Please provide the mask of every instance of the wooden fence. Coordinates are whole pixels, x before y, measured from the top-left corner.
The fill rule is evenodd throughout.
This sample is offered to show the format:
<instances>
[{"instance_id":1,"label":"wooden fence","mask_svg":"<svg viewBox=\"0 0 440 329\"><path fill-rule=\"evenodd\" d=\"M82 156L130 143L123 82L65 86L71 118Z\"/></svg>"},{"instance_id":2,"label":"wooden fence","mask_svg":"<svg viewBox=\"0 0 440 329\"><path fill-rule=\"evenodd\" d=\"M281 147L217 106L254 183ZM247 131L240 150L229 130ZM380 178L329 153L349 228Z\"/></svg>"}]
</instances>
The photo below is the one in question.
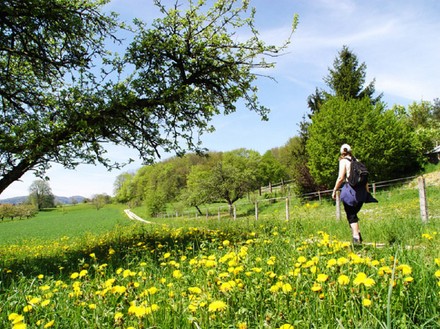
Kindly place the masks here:
<instances>
[{"instance_id":1,"label":"wooden fence","mask_svg":"<svg viewBox=\"0 0 440 329\"><path fill-rule=\"evenodd\" d=\"M289 184L292 181L285 181L278 184L273 184L259 189L259 194L266 193L276 194L279 193L284 195L277 197L250 201L245 205L240 203L239 207L251 206L255 209L253 211L255 220L258 220L261 207L268 203L284 203L283 218L289 220L291 216L290 206L292 198L298 196L292 196ZM428 206L425 180L423 176L413 176L409 177L372 183L369 187L374 197L379 189L385 189L395 187L409 182L417 178L420 209L420 217L423 222L427 222L429 218L428 211ZM178 212L161 214L157 217L167 218L178 217L201 218L201 217L222 219L220 218L225 217L236 219L237 217L237 205L230 206L222 205L203 208L203 214L193 211ZM330 199L333 190L324 190L304 194L299 197L303 200L316 200L321 202L325 199ZM341 204L339 194L337 192L336 205L336 219L341 219Z\"/></svg>"}]
</instances>

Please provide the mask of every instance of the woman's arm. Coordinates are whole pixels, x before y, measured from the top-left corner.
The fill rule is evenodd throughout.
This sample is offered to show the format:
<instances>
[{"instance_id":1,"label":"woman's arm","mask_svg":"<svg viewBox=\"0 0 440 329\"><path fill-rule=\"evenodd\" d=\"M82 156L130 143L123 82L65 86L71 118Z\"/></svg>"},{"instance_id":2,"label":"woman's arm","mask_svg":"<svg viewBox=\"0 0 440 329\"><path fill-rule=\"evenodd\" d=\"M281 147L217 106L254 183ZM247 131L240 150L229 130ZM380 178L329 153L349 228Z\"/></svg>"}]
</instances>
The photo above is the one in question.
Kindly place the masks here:
<instances>
[{"instance_id":1,"label":"woman's arm","mask_svg":"<svg viewBox=\"0 0 440 329\"><path fill-rule=\"evenodd\" d=\"M333 200L334 199L336 199L336 191L339 190L339 189L345 181L346 179L346 165L345 161L349 161L345 159L341 159L339 162L339 170L338 177L335 184L332 195Z\"/></svg>"}]
</instances>

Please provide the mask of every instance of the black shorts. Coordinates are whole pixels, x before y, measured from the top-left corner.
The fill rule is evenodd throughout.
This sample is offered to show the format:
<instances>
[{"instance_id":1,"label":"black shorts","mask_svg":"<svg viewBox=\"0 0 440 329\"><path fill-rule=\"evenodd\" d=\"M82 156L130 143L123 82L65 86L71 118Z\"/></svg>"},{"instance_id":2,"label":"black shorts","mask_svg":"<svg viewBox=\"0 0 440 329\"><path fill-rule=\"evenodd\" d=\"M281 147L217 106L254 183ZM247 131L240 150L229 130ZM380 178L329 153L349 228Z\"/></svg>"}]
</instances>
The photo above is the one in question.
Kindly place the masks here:
<instances>
[{"instance_id":1,"label":"black shorts","mask_svg":"<svg viewBox=\"0 0 440 329\"><path fill-rule=\"evenodd\" d=\"M357 206L351 206L344 203L343 202L344 209L346 213L347 219L349 224L356 223L360 220L359 219L357 215L358 213L361 209L363 205L363 202L361 202L356 205Z\"/></svg>"}]
</instances>

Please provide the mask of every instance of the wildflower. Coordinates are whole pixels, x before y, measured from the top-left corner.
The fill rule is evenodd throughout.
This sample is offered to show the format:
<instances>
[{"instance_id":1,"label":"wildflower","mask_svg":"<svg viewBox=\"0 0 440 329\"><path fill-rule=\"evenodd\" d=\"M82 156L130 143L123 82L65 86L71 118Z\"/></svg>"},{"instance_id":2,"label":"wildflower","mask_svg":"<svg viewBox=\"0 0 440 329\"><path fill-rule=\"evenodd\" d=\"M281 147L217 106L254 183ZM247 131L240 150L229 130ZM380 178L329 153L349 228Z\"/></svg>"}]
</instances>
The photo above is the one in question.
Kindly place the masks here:
<instances>
[{"instance_id":1,"label":"wildflower","mask_svg":"<svg viewBox=\"0 0 440 329\"><path fill-rule=\"evenodd\" d=\"M230 241L228 240L224 240L222 244L224 245L222 246L226 246L225 247L230 245Z\"/></svg>"},{"instance_id":2,"label":"wildflower","mask_svg":"<svg viewBox=\"0 0 440 329\"><path fill-rule=\"evenodd\" d=\"M79 273L77 272L73 272L75 273L72 273L70 277L71 279L75 279L79 277Z\"/></svg>"},{"instance_id":3,"label":"wildflower","mask_svg":"<svg viewBox=\"0 0 440 329\"><path fill-rule=\"evenodd\" d=\"M379 268L378 273L380 276L384 276L386 274L390 274L392 273L392 269L388 266L383 266Z\"/></svg>"},{"instance_id":4,"label":"wildflower","mask_svg":"<svg viewBox=\"0 0 440 329\"><path fill-rule=\"evenodd\" d=\"M299 256L297 260L298 262L302 264L306 262L308 260L303 256Z\"/></svg>"},{"instance_id":5,"label":"wildflower","mask_svg":"<svg viewBox=\"0 0 440 329\"><path fill-rule=\"evenodd\" d=\"M337 263L336 259L333 258L333 259L328 260L327 264L327 268L330 268L336 265Z\"/></svg>"},{"instance_id":6,"label":"wildflower","mask_svg":"<svg viewBox=\"0 0 440 329\"><path fill-rule=\"evenodd\" d=\"M93 259L96 259L96 254L94 253L92 253L88 255Z\"/></svg>"},{"instance_id":7,"label":"wildflower","mask_svg":"<svg viewBox=\"0 0 440 329\"><path fill-rule=\"evenodd\" d=\"M222 301L217 300L209 304L208 308L209 312L223 311L227 308L227 304L226 303Z\"/></svg>"},{"instance_id":8,"label":"wildflower","mask_svg":"<svg viewBox=\"0 0 440 329\"><path fill-rule=\"evenodd\" d=\"M166 259L170 257L172 255L168 252L164 254L163 258Z\"/></svg>"},{"instance_id":9,"label":"wildflower","mask_svg":"<svg viewBox=\"0 0 440 329\"><path fill-rule=\"evenodd\" d=\"M110 255L111 255L115 254L115 250L114 249L110 247L108 253Z\"/></svg>"},{"instance_id":10,"label":"wildflower","mask_svg":"<svg viewBox=\"0 0 440 329\"><path fill-rule=\"evenodd\" d=\"M327 281L328 277L328 275L324 274L318 274L317 280L315 281L319 282L323 282Z\"/></svg>"},{"instance_id":11,"label":"wildflower","mask_svg":"<svg viewBox=\"0 0 440 329\"><path fill-rule=\"evenodd\" d=\"M17 323L13 325L12 329L26 329L27 327L27 325L23 322L19 322L21 323Z\"/></svg>"},{"instance_id":12,"label":"wildflower","mask_svg":"<svg viewBox=\"0 0 440 329\"><path fill-rule=\"evenodd\" d=\"M435 258L435 260L434 260L436 264L436 265L440 266L440 258Z\"/></svg>"},{"instance_id":13,"label":"wildflower","mask_svg":"<svg viewBox=\"0 0 440 329\"><path fill-rule=\"evenodd\" d=\"M432 240L433 238L433 236L427 233L423 233L425 234L422 234L422 238L424 238L428 240Z\"/></svg>"},{"instance_id":14,"label":"wildflower","mask_svg":"<svg viewBox=\"0 0 440 329\"><path fill-rule=\"evenodd\" d=\"M288 293L292 291L293 290L291 285L289 283L285 283L284 285L283 283L282 290L284 293Z\"/></svg>"},{"instance_id":15,"label":"wildflower","mask_svg":"<svg viewBox=\"0 0 440 329\"><path fill-rule=\"evenodd\" d=\"M402 264L397 267L397 270L400 270L404 275L408 275L412 273L412 270L410 266L408 265Z\"/></svg>"},{"instance_id":16,"label":"wildflower","mask_svg":"<svg viewBox=\"0 0 440 329\"><path fill-rule=\"evenodd\" d=\"M121 312L116 312L114 316L114 320L117 321L118 321L123 318L123 313Z\"/></svg>"},{"instance_id":17,"label":"wildflower","mask_svg":"<svg viewBox=\"0 0 440 329\"><path fill-rule=\"evenodd\" d=\"M283 325L278 328L280 329L294 329L294 326L289 324L283 324Z\"/></svg>"},{"instance_id":18,"label":"wildflower","mask_svg":"<svg viewBox=\"0 0 440 329\"><path fill-rule=\"evenodd\" d=\"M14 323L23 322L24 318L24 316L22 315L20 315L16 313L12 313L8 315L8 320L12 322L14 325Z\"/></svg>"},{"instance_id":19,"label":"wildflower","mask_svg":"<svg viewBox=\"0 0 440 329\"><path fill-rule=\"evenodd\" d=\"M366 298L364 298L362 302L363 306L365 307L369 307L371 305L372 301L370 299Z\"/></svg>"},{"instance_id":20,"label":"wildflower","mask_svg":"<svg viewBox=\"0 0 440 329\"><path fill-rule=\"evenodd\" d=\"M49 321L49 322L45 324L43 328L49 328L53 326L55 322L55 320L53 320Z\"/></svg>"},{"instance_id":21,"label":"wildflower","mask_svg":"<svg viewBox=\"0 0 440 329\"><path fill-rule=\"evenodd\" d=\"M409 283L413 281L414 280L413 277L409 276L407 277L405 277L403 281L405 282L403 283Z\"/></svg>"},{"instance_id":22,"label":"wildflower","mask_svg":"<svg viewBox=\"0 0 440 329\"><path fill-rule=\"evenodd\" d=\"M349 277L346 275L340 275L338 278L338 283L341 285L348 285L350 281Z\"/></svg>"},{"instance_id":23,"label":"wildflower","mask_svg":"<svg viewBox=\"0 0 440 329\"><path fill-rule=\"evenodd\" d=\"M435 275L436 278L440 278L440 270L437 270L434 275Z\"/></svg>"},{"instance_id":24,"label":"wildflower","mask_svg":"<svg viewBox=\"0 0 440 329\"><path fill-rule=\"evenodd\" d=\"M314 283L311 289L312 291L317 292L321 291L322 290L322 286L320 284L316 283Z\"/></svg>"},{"instance_id":25,"label":"wildflower","mask_svg":"<svg viewBox=\"0 0 440 329\"><path fill-rule=\"evenodd\" d=\"M33 298L28 301L29 304L35 305L40 303L41 299L42 298L36 297Z\"/></svg>"},{"instance_id":26,"label":"wildflower","mask_svg":"<svg viewBox=\"0 0 440 329\"><path fill-rule=\"evenodd\" d=\"M362 272L358 273L358 274L353 282L355 285L359 285L363 284L364 286L369 287L373 286L375 283L374 279L370 278L368 278L366 274Z\"/></svg>"},{"instance_id":27,"label":"wildflower","mask_svg":"<svg viewBox=\"0 0 440 329\"><path fill-rule=\"evenodd\" d=\"M337 264L338 266L342 266L348 263L349 261L348 259L344 257L340 257L339 259L338 257Z\"/></svg>"},{"instance_id":28,"label":"wildflower","mask_svg":"<svg viewBox=\"0 0 440 329\"><path fill-rule=\"evenodd\" d=\"M43 274L39 274L38 277L38 279L43 279L44 277L44 275Z\"/></svg>"},{"instance_id":29,"label":"wildflower","mask_svg":"<svg viewBox=\"0 0 440 329\"><path fill-rule=\"evenodd\" d=\"M27 305L23 308L23 312L27 313L31 311L32 311L33 308L32 305Z\"/></svg>"},{"instance_id":30,"label":"wildflower","mask_svg":"<svg viewBox=\"0 0 440 329\"><path fill-rule=\"evenodd\" d=\"M88 305L88 307L89 309L94 310L96 309L96 304L92 304L94 303Z\"/></svg>"},{"instance_id":31,"label":"wildflower","mask_svg":"<svg viewBox=\"0 0 440 329\"><path fill-rule=\"evenodd\" d=\"M202 290L198 287L189 287L188 289L191 293L196 294L201 294L202 292Z\"/></svg>"},{"instance_id":32,"label":"wildflower","mask_svg":"<svg viewBox=\"0 0 440 329\"><path fill-rule=\"evenodd\" d=\"M183 275L180 270L174 270L173 273L173 277L177 279L180 279Z\"/></svg>"},{"instance_id":33,"label":"wildflower","mask_svg":"<svg viewBox=\"0 0 440 329\"><path fill-rule=\"evenodd\" d=\"M47 299L43 301L42 300L41 305L43 307L48 306L50 303L50 299Z\"/></svg>"},{"instance_id":34,"label":"wildflower","mask_svg":"<svg viewBox=\"0 0 440 329\"><path fill-rule=\"evenodd\" d=\"M248 327L246 323L247 322L241 322L237 324L237 329L248 329Z\"/></svg>"},{"instance_id":35,"label":"wildflower","mask_svg":"<svg viewBox=\"0 0 440 329\"><path fill-rule=\"evenodd\" d=\"M87 275L88 271L86 270L82 270L81 272L80 270L79 277L83 277Z\"/></svg>"}]
</instances>

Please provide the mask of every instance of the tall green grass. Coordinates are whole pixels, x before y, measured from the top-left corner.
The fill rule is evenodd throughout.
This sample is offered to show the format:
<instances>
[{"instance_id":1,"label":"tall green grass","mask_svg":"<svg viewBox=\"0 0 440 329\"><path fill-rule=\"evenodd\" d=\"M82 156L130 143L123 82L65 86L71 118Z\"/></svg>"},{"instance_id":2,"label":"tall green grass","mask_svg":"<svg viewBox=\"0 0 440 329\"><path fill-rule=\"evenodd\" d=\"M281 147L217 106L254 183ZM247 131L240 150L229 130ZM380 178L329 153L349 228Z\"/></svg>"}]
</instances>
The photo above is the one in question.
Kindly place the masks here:
<instances>
[{"instance_id":1,"label":"tall green grass","mask_svg":"<svg viewBox=\"0 0 440 329\"><path fill-rule=\"evenodd\" d=\"M62 223L56 232L43 237L33 231L16 244L1 244L0 252L0 328L143 328L282 328L440 328L440 219L434 215L427 224L419 220L418 193L411 189L392 189L376 194L380 204L366 204L361 213L361 230L368 244L354 248L350 243L350 230L344 217L336 221L334 202L328 201L303 203L295 201L290 206L291 214L289 222L283 219L285 203L269 203L257 222L250 210L235 220L228 217L151 219L155 224L144 224L126 220L120 207L108 207L108 213L98 220L102 210L79 208L63 215L63 210L42 214L34 219L10 222L16 233L26 222L33 225L37 223L48 231L54 223ZM103 226L99 234L92 229L100 221L113 224ZM438 188L433 187L428 196L438 195ZM438 204L435 198L429 200L431 208ZM134 212L143 215L140 207Z\"/></svg>"}]
</instances>

